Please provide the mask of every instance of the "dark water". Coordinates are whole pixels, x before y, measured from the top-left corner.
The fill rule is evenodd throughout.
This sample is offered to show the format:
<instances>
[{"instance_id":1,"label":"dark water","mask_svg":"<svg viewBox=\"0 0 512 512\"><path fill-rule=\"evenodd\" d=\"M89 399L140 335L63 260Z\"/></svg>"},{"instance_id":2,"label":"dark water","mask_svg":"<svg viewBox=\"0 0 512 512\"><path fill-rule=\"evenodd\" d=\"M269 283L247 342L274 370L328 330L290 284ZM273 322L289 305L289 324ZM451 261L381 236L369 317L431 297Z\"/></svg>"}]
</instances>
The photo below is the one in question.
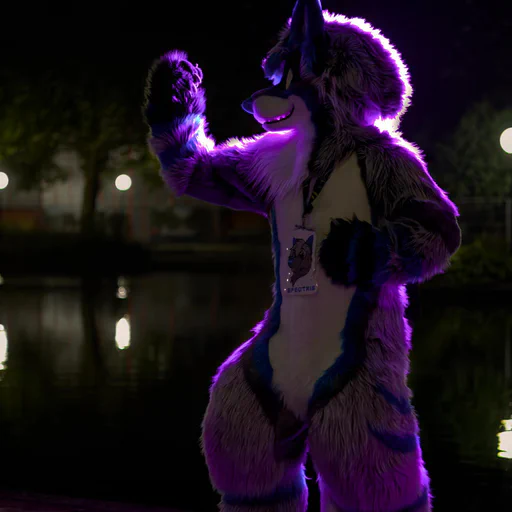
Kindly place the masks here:
<instances>
[{"instance_id":1,"label":"dark water","mask_svg":"<svg viewBox=\"0 0 512 512\"><path fill-rule=\"evenodd\" d=\"M84 288L76 281L5 282L0 292L0 358L0 487L173 506L188 511L214 511L217 499L210 486L198 443L202 415L207 403L209 382L219 363L243 340L271 302L271 275L161 274L132 278L120 290L116 281L89 282ZM498 456L498 436L502 419L511 418L512 304L462 296L423 292L415 294L409 313L415 329L410 382L415 394L414 404L420 418L424 454L432 479L436 511L512 511L512 461ZM312 489L310 510L317 510L317 493ZM502 437L508 444L512 458L512 442L506 433Z\"/></svg>"}]
</instances>

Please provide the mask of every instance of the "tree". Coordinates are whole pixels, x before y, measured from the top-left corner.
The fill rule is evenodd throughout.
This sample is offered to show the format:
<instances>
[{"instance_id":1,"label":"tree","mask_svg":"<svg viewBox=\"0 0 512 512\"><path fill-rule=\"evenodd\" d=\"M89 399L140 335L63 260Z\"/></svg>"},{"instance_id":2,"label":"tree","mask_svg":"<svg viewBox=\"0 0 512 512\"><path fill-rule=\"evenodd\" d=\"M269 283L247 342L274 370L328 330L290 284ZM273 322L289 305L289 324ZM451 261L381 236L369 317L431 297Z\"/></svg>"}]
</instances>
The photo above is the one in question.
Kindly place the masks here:
<instances>
[{"instance_id":1,"label":"tree","mask_svg":"<svg viewBox=\"0 0 512 512\"><path fill-rule=\"evenodd\" d=\"M0 161L15 174L19 187L27 189L33 189L66 177L67 173L55 163L56 152L65 149L75 152L79 157L84 178L84 186L81 219L81 230L83 234L91 234L95 229L94 223L97 199L101 186L101 176L115 165L117 169L125 167L134 157L133 164L140 160L149 163L145 142L146 132L141 113L142 91L113 70L95 72L88 66L63 70L47 69L41 75L32 71L28 75L24 70L9 73L7 85L0 90L3 107L0 117ZM131 147L134 151L121 151ZM117 158L112 157L117 150Z\"/></svg>"},{"instance_id":2,"label":"tree","mask_svg":"<svg viewBox=\"0 0 512 512\"><path fill-rule=\"evenodd\" d=\"M7 84L0 88L0 105L2 105L0 113L0 163L15 174L17 178L17 187L27 190L41 187L45 183L50 183L65 179L67 173L57 165L54 158L61 142L64 121L61 110L63 98L62 90L58 85L52 73L47 71L40 78L45 87L37 87L22 74L5 73L3 83Z\"/></svg>"},{"instance_id":3,"label":"tree","mask_svg":"<svg viewBox=\"0 0 512 512\"><path fill-rule=\"evenodd\" d=\"M79 155L84 176L84 189L81 220L81 229L83 234L89 234L94 231L94 221L98 194L100 190L102 174L108 171L114 161L112 157L114 152L124 147L141 147L144 142L145 132L138 104L130 100L117 85L83 75L71 86L68 107L69 131L64 141L65 146L74 151ZM127 152L127 158L131 155Z\"/></svg>"},{"instance_id":4,"label":"tree","mask_svg":"<svg viewBox=\"0 0 512 512\"><path fill-rule=\"evenodd\" d=\"M475 105L464 115L450 140L445 144L438 145L434 162L432 166L440 183L448 189L451 195L458 197L476 196L481 197L502 197L509 196L512 192L512 156L504 152L500 146L500 136L504 129L512 126L512 109L504 110L497 110L486 100Z\"/></svg>"}]
</instances>

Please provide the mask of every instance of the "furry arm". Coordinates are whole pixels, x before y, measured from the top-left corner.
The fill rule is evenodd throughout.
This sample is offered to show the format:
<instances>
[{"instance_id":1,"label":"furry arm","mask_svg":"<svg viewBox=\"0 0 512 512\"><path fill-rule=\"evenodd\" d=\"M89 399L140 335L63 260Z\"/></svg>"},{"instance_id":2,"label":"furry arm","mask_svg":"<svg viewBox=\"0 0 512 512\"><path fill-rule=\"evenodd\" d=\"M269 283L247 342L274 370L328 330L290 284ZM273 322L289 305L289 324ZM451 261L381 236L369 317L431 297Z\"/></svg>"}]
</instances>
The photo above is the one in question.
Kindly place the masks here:
<instances>
[{"instance_id":1,"label":"furry arm","mask_svg":"<svg viewBox=\"0 0 512 512\"><path fill-rule=\"evenodd\" d=\"M427 280L446 269L451 255L459 248L461 236L457 220L458 213L456 207L432 179L420 157L411 149L386 141L378 145L367 145L359 155L366 181L368 194L375 222L374 226L355 218L351 220L337 219L333 221L330 234L322 245L320 255L321 262L327 274L336 282L347 285L369 282L379 285L392 281L402 284Z\"/></svg>"},{"instance_id":2,"label":"furry arm","mask_svg":"<svg viewBox=\"0 0 512 512\"><path fill-rule=\"evenodd\" d=\"M145 118L151 129L149 144L152 151L160 160L163 179L178 197L185 194L204 201L238 210L244 210L267 215L269 205L264 193L260 191L251 178L251 170L254 160L254 148L249 144L244 145L231 143L215 147L215 142L206 135L207 126L204 115L205 105L204 91L200 86L202 79L202 73L200 69L189 62L185 53L173 50L156 62L149 75L146 91Z\"/></svg>"},{"instance_id":3,"label":"furry arm","mask_svg":"<svg viewBox=\"0 0 512 512\"><path fill-rule=\"evenodd\" d=\"M377 236L377 247L388 241L389 256L383 266L378 263L376 271L381 273L375 276L378 282L388 278L402 283L424 281L445 270L449 263L449 259L457 250L461 241L461 233L457 222L458 212L456 207L432 179L424 163L413 147L409 149L393 142L383 147L368 147L366 154L366 178L368 191L373 210L379 220L377 226L381 231Z\"/></svg>"}]
</instances>

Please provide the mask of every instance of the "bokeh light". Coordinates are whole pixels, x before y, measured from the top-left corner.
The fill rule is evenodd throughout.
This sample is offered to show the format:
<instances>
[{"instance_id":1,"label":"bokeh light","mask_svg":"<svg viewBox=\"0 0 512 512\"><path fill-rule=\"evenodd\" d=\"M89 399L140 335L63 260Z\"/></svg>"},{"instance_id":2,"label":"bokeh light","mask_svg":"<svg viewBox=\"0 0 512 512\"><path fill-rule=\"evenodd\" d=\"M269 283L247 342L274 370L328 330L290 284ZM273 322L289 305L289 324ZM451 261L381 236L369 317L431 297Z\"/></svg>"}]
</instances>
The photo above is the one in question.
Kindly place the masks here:
<instances>
[{"instance_id":1,"label":"bokeh light","mask_svg":"<svg viewBox=\"0 0 512 512\"><path fill-rule=\"evenodd\" d=\"M509 128L505 130L504 130L500 137L500 144L502 148L506 153L511 154L512 154L512 127Z\"/></svg>"},{"instance_id":2,"label":"bokeh light","mask_svg":"<svg viewBox=\"0 0 512 512\"><path fill-rule=\"evenodd\" d=\"M8 175L4 172L0 172L0 190L3 189L4 189L8 186L9 180Z\"/></svg>"},{"instance_id":3,"label":"bokeh light","mask_svg":"<svg viewBox=\"0 0 512 512\"><path fill-rule=\"evenodd\" d=\"M115 183L116 188L121 191L126 191L130 189L132 185L132 181L130 177L126 174L122 174L117 177Z\"/></svg>"}]
</instances>

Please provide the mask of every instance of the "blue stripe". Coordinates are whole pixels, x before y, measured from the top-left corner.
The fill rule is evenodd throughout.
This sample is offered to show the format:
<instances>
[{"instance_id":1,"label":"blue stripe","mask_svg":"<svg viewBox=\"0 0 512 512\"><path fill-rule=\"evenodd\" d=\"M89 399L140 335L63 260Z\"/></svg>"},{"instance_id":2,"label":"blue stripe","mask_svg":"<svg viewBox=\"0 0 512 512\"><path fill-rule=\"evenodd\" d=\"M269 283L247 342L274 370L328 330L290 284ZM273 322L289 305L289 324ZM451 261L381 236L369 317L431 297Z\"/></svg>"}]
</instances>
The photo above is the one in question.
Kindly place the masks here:
<instances>
[{"instance_id":1,"label":"blue stripe","mask_svg":"<svg viewBox=\"0 0 512 512\"><path fill-rule=\"evenodd\" d=\"M273 335L278 331L280 324L280 314L282 302L282 295L280 273L281 245L278 236L277 222L275 208L272 208L271 213L272 243L274 255L274 268L276 280L275 285L275 295L274 302L268 313L267 325L263 328L262 335L254 342L253 357L254 366L270 390L272 387L273 369L269 360L268 342Z\"/></svg>"},{"instance_id":2,"label":"blue stripe","mask_svg":"<svg viewBox=\"0 0 512 512\"><path fill-rule=\"evenodd\" d=\"M161 151L157 155L164 169L168 168L179 160L192 157L197 151L200 144L196 134L180 144L178 143L173 145L167 144L165 148ZM198 116L188 116L180 120L181 124L177 125L175 120L173 123L167 123L153 127L153 135L160 134L160 132L165 135L167 133L179 134L179 130L187 130L187 126L196 128L199 126L201 118ZM179 140L179 136L176 138Z\"/></svg>"},{"instance_id":3,"label":"blue stripe","mask_svg":"<svg viewBox=\"0 0 512 512\"><path fill-rule=\"evenodd\" d=\"M419 440L418 435L414 434L401 436L399 435L384 431L375 430L370 424L368 427L373 436L385 445L385 446L394 451L402 453L408 453L416 451L419 445Z\"/></svg>"},{"instance_id":4,"label":"blue stripe","mask_svg":"<svg viewBox=\"0 0 512 512\"><path fill-rule=\"evenodd\" d=\"M276 296L271 317L271 321L276 330L278 329L280 322L280 309L282 302L282 296L280 272L281 247L278 235L277 218L274 207L271 212L272 222L272 243L274 251L274 262L276 281Z\"/></svg>"},{"instance_id":5,"label":"blue stripe","mask_svg":"<svg viewBox=\"0 0 512 512\"><path fill-rule=\"evenodd\" d=\"M189 114L175 119L169 122L151 124L151 133L153 137L159 137L168 133L172 133L183 129L183 127L187 125L194 126L198 127L203 117L195 114Z\"/></svg>"},{"instance_id":6,"label":"blue stripe","mask_svg":"<svg viewBox=\"0 0 512 512\"><path fill-rule=\"evenodd\" d=\"M393 510L388 512L415 512L419 509L427 504L429 499L429 492L428 488L425 488L420 496L412 504L402 508ZM348 509L342 508L344 509L340 509L340 512L372 512L368 510L364 511L361 509Z\"/></svg>"},{"instance_id":7,"label":"blue stripe","mask_svg":"<svg viewBox=\"0 0 512 512\"><path fill-rule=\"evenodd\" d=\"M258 496L251 496L231 495L227 494L223 495L222 500L224 504L232 506L248 506L252 507L276 505L285 501L294 500L301 497L306 487L305 477L303 471L301 471L295 481L288 485L287 486L279 487L270 494Z\"/></svg>"},{"instance_id":8,"label":"blue stripe","mask_svg":"<svg viewBox=\"0 0 512 512\"><path fill-rule=\"evenodd\" d=\"M179 160L188 158L194 155L194 152L196 148L196 144L191 141L182 146L169 146L157 155L161 163L163 169L169 169L173 165Z\"/></svg>"},{"instance_id":9,"label":"blue stripe","mask_svg":"<svg viewBox=\"0 0 512 512\"><path fill-rule=\"evenodd\" d=\"M408 399L401 397L400 398L396 396L392 393L383 385L380 383L374 386L375 390L384 397L384 398L388 403L396 408L401 414L406 415L412 413L413 409Z\"/></svg>"},{"instance_id":10,"label":"blue stripe","mask_svg":"<svg viewBox=\"0 0 512 512\"><path fill-rule=\"evenodd\" d=\"M314 408L316 403L324 400L324 398L332 395L340 391L342 386L348 382L352 372L363 362L365 355L365 331L367 323L369 310L373 295L373 291L367 291L362 287L358 287L353 297L348 310L346 323L340 335L342 352L330 368L328 368L315 384L313 392L309 402L310 409Z\"/></svg>"}]
</instances>

